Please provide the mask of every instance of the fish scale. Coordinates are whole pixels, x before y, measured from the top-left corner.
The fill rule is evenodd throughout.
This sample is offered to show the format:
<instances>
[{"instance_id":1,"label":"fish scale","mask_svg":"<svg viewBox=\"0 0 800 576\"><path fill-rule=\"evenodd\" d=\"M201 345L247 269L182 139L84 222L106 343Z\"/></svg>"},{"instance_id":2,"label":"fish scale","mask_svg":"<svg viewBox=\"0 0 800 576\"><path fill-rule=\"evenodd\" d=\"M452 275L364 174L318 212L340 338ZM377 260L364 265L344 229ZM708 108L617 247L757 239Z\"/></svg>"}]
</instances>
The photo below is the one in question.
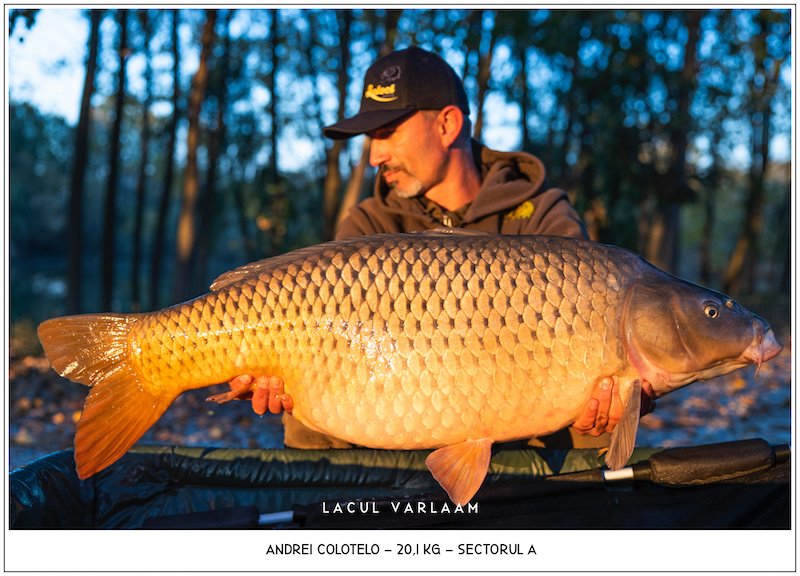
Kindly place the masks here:
<instances>
[{"instance_id":1,"label":"fish scale","mask_svg":"<svg viewBox=\"0 0 800 576\"><path fill-rule=\"evenodd\" d=\"M389 377L389 386L398 386L398 393L411 398L408 408L393 399L396 417L403 417L403 426L417 430L441 425L440 420L421 424L408 415L422 416L434 405L424 381L436 373L438 383L449 391L439 395L451 398L448 409L453 410L464 404L474 410L484 410L487 390L496 386L499 380L509 380L520 359L534 356L534 350L519 344L517 334L522 318L508 318L507 300L516 298L511 277L519 273L520 249L514 250L517 259L508 256L507 246L487 245L482 254L493 253L496 257L490 262L484 257L470 261L463 250L452 251L453 243L450 238L450 246L423 246L414 258L415 246L406 244L384 248L389 257L380 268L376 265L362 267L360 274L355 274L356 268L369 261L370 255L355 250L349 257L332 258L330 264L341 266L342 272L327 291L320 283L306 282L308 276L297 274L298 283L313 293L312 286L339 304L327 312L342 321L347 340L334 334L328 337L333 346L326 351L343 359L352 359L359 346L364 347L364 336L348 326L363 326L367 318L372 318L369 340L386 333L396 344L395 351L406 350L400 359L407 369L405 377ZM316 367L311 372L303 371L304 382L301 389L284 374L287 390L295 400L295 413L302 421L305 415L311 425L332 433L346 427L345 435L352 434L357 427L347 411L329 413L322 407L312 412L304 404L304 391L313 398L317 395L312 389L317 381L326 389L328 380L337 381L337 377L368 381L381 368L357 361L353 372L337 360L323 369ZM446 286L445 278L449 280L444 267L430 266L435 261L448 262L448 248L453 261L471 264L458 269L473 298L461 303L469 314L466 331L454 305L444 306L435 285ZM569 332L556 322L557 312L553 302L561 293L551 291L547 299L551 307L537 312L537 316L547 316L549 323L543 318L539 321L555 348L551 349L564 364L570 357ZM398 294L392 312L402 323L403 333L391 333L380 299L363 297L371 286L391 286L390 277L397 278L402 289ZM469 354L464 368L455 356L446 356L443 335L461 325L454 349L461 345L462 355ZM286 283L276 284L283 274L263 270L261 274L272 274L270 292L276 296L278 303L288 301L292 285ZM471 378L470 386L481 394L459 394L460 389L451 391L457 376ZM393 438L370 439L382 447L404 447L408 434ZM303 342L285 342L275 339L267 348L282 344L285 353L290 354L293 347L302 348ZM312 264L312 269L325 268L329 273L325 279L330 283L330 269L323 255ZM581 360L570 365L572 378L582 375L574 368L586 359L586 350L577 352ZM258 371L266 367L249 365L237 367L241 370ZM538 259L539 266L552 267L554 258L547 261ZM267 366L266 372L282 374L278 366ZM539 353L540 358L549 358L546 345ZM278 313L274 321L280 323L285 317ZM297 314L298 310L289 309L286 316ZM412 263L428 264L427 270ZM499 414L503 407L502 400L496 410ZM394 262L395 267L385 266L386 262ZM554 280L564 282L561 274ZM440 412L445 408L439 400ZM555 338L557 329L562 338ZM324 401L315 404L325 407ZM324 396L325 389L318 392Z\"/></svg>"},{"instance_id":2,"label":"fish scale","mask_svg":"<svg viewBox=\"0 0 800 576\"><path fill-rule=\"evenodd\" d=\"M575 421L602 377L614 377L626 409L609 452L618 468L633 448L642 379L650 381L657 393L772 357L781 348L766 324L722 295L668 276L628 250L565 238L504 236L464 231L369 236L315 246L240 267L216 279L209 294L156 312L132 315L99 314L51 319L40 326L39 335L52 366L63 375L92 386L76 433L76 465L82 479L100 471L121 456L160 416L180 393L248 374L280 377L294 404L293 415L312 428L362 446L390 449L440 448L429 456L430 470L456 502L464 503L477 489L488 467L490 444L556 432ZM654 365L650 358L667 356L659 326L677 325L664 311L668 301L681 302L696 297L700 311L710 302L731 317L726 337L704 336L708 349L727 348L704 365L685 369L684 357L704 356L706 350L675 349L676 366Z\"/></svg>"}]
</instances>

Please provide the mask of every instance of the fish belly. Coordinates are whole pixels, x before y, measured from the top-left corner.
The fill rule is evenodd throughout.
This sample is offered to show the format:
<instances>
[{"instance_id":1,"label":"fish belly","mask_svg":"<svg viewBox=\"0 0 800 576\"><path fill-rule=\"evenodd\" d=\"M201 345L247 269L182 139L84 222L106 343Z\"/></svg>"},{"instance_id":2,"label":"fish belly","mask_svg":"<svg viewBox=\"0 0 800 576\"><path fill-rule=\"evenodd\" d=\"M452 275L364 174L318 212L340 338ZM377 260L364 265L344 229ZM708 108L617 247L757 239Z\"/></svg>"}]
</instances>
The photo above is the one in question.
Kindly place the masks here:
<instances>
[{"instance_id":1,"label":"fish belly","mask_svg":"<svg viewBox=\"0 0 800 576\"><path fill-rule=\"evenodd\" d=\"M272 258L235 271L217 281L214 293L148 316L133 337L138 367L155 386L177 386L184 390L224 381L243 373L281 376L294 400L294 416L313 428L360 445L379 448L433 448L476 437L504 441L554 432L574 422L599 378L619 372L626 362L619 331L626 268L608 260L601 247L551 238L467 237L444 235L368 237L297 252L293 259Z\"/></svg>"}]
</instances>

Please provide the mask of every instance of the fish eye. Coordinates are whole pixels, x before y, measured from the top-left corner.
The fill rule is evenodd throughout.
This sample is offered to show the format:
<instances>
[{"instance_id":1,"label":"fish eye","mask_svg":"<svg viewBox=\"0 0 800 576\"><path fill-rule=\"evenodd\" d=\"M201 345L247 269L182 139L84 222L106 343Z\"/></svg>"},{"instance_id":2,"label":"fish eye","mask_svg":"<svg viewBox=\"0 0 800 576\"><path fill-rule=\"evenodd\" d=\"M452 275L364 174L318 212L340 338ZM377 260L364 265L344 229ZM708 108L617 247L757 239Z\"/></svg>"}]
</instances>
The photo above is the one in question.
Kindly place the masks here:
<instances>
[{"instance_id":1,"label":"fish eye","mask_svg":"<svg viewBox=\"0 0 800 576\"><path fill-rule=\"evenodd\" d=\"M704 308L704 312L707 317L711 319L717 318L719 316L720 312L719 306L713 303L707 303Z\"/></svg>"}]
</instances>

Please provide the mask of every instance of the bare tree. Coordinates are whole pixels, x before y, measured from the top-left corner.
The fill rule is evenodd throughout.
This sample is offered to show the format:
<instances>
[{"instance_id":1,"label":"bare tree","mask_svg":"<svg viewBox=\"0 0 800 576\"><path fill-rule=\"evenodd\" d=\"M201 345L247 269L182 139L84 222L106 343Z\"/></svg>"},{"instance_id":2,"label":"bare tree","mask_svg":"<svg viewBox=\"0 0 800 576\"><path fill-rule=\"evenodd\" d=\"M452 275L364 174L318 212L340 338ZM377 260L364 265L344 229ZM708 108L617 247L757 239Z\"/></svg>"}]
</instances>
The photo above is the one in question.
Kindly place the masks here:
<instances>
[{"instance_id":1,"label":"bare tree","mask_svg":"<svg viewBox=\"0 0 800 576\"><path fill-rule=\"evenodd\" d=\"M150 124L150 110L152 98L151 90L152 80L152 72L150 48L151 30L148 9L143 9L139 13L143 36L143 51L145 59L145 70L144 74L145 88L145 96L142 106L142 120L140 146L140 166L137 180L136 195L133 259L131 273L131 286L132 290L131 307L134 312L138 312L142 310L141 295L141 265L143 228L145 201L145 192L147 177L147 168L149 160Z\"/></svg>"},{"instance_id":2,"label":"bare tree","mask_svg":"<svg viewBox=\"0 0 800 576\"><path fill-rule=\"evenodd\" d=\"M346 217L351 207L355 205L359 200L366 181L366 171L369 161L371 142L370 137L365 137L362 144L361 153L356 163L351 166L351 174L346 188L339 202L334 226L330 230L330 238L334 236L337 228ZM403 10L387 10L384 21L384 40L378 51L380 57L387 55L393 50L399 20ZM341 176L339 176L339 187L341 184ZM338 161L336 167L338 172ZM340 102L340 111L342 106Z\"/></svg>"},{"instance_id":3,"label":"bare tree","mask_svg":"<svg viewBox=\"0 0 800 576\"><path fill-rule=\"evenodd\" d=\"M481 141L484 122L484 106L491 76L490 68L494 53L494 48L496 40L496 36L491 28L487 30L485 26L486 12L489 12L494 19L495 14L494 11L479 11L477 32L479 35L478 42L478 46L485 44L484 37L488 35L488 48L484 51L479 50L478 68L476 78L478 87L476 120L473 132L475 138Z\"/></svg>"},{"instance_id":4,"label":"bare tree","mask_svg":"<svg viewBox=\"0 0 800 576\"><path fill-rule=\"evenodd\" d=\"M351 169L351 175L341 201L335 224L334 232L347 216L350 208L358 202L365 184L366 176L366 168L369 163L369 159L371 144L371 138L365 137L362 144L361 154L358 161Z\"/></svg>"},{"instance_id":5,"label":"bare tree","mask_svg":"<svg viewBox=\"0 0 800 576\"><path fill-rule=\"evenodd\" d=\"M197 162L200 134L200 111L205 95L209 73L208 65L215 34L216 10L206 10L206 20L201 39L201 53L197 71L193 77L188 108L187 154L181 208L178 223L176 249L177 247L175 271L173 285L173 300L180 301L190 298L191 286L191 262L197 235L196 216L199 191L199 171Z\"/></svg>"},{"instance_id":6,"label":"bare tree","mask_svg":"<svg viewBox=\"0 0 800 576\"><path fill-rule=\"evenodd\" d=\"M196 245L196 285L205 285L209 280L207 276L208 265L211 249L212 230L214 223L217 177L220 153L226 137L225 115L227 98L227 91L226 86L229 73L230 31L230 23L235 9L228 9L225 21L224 49L220 58L220 64L216 72L216 103L215 124L209 138L208 165L205 190L201 202L201 216L200 229L204 232L199 238Z\"/></svg>"},{"instance_id":7,"label":"bare tree","mask_svg":"<svg viewBox=\"0 0 800 576\"><path fill-rule=\"evenodd\" d=\"M121 141L121 128L123 116L125 89L126 65L128 53L127 38L127 22L128 10L122 9L117 12L119 23L119 35L118 53L119 65L117 77L117 91L115 103L115 115L110 142L109 155L109 177L107 183L104 217L104 228L102 254L102 287L101 310L111 310L112 304L114 265L115 233L118 226L117 219L117 196Z\"/></svg>"},{"instance_id":8,"label":"bare tree","mask_svg":"<svg viewBox=\"0 0 800 576\"><path fill-rule=\"evenodd\" d=\"M345 141L335 139L326 151L326 174L323 186L323 201L322 205L323 219L323 238L328 239L333 238L335 231L335 224L340 207L342 176L339 164ZM352 13L348 10L336 12L339 36L340 64L337 83L339 101L337 115L337 122L345 119L345 111L350 63L350 30L352 22Z\"/></svg>"},{"instance_id":9,"label":"bare tree","mask_svg":"<svg viewBox=\"0 0 800 576\"><path fill-rule=\"evenodd\" d=\"M278 167L279 157L278 147L280 122L277 105L279 98L278 94L277 75L279 63L278 53L279 47L280 14L279 10L272 10L269 34L269 43L270 67L267 77L267 87L270 93L270 98L267 112L271 119L270 142L270 160L264 175L266 179L266 186L270 200L271 215L270 219L272 223L266 231L268 235L271 254L279 254L282 250L283 238L286 230L285 223L287 208L287 199L281 183Z\"/></svg>"},{"instance_id":10,"label":"bare tree","mask_svg":"<svg viewBox=\"0 0 800 576\"><path fill-rule=\"evenodd\" d=\"M69 212L67 248L68 291L66 303L66 313L75 314L82 311L81 299L83 271L83 204L85 175L88 155L91 108L91 98L94 92L94 79L96 73L100 23L104 10L90 10L90 19L89 52L87 60L85 79L79 119L76 132L75 160L69 205Z\"/></svg>"},{"instance_id":11,"label":"bare tree","mask_svg":"<svg viewBox=\"0 0 800 576\"><path fill-rule=\"evenodd\" d=\"M727 292L751 291L754 287L754 268L758 258L758 248L757 241L763 229L762 216L765 194L765 179L769 158L771 130L772 100L777 89L783 58L769 58L767 43L768 29L768 11L761 10L756 20L761 28L752 40L756 77L760 77L762 81L752 83L751 91L752 161L748 185L748 195L745 206L744 221L735 247L723 276L723 290Z\"/></svg>"},{"instance_id":12,"label":"bare tree","mask_svg":"<svg viewBox=\"0 0 800 576\"><path fill-rule=\"evenodd\" d=\"M180 11L176 9L172 11L172 21L171 32L173 63L173 89L171 101L172 105L172 113L168 130L168 138L165 155L165 173L159 205L156 228L154 235L150 277L150 306L154 309L159 308L162 265L164 253L166 230L166 222L169 208L173 177L177 127L180 116L179 104L180 92L180 83L179 68L180 56L178 34Z\"/></svg>"},{"instance_id":13,"label":"bare tree","mask_svg":"<svg viewBox=\"0 0 800 576\"><path fill-rule=\"evenodd\" d=\"M679 249L680 205L693 195L686 182L687 174L686 154L689 140L691 95L696 87L698 71L697 49L700 23L704 12L697 10L688 10L686 14L686 25L688 37L685 47L684 65L677 81L677 115L669 135L670 147L669 167L664 177L655 179L656 195L654 210L648 215L642 214L646 221L647 239L645 245L645 257L656 266L669 271L676 271Z\"/></svg>"}]
</instances>

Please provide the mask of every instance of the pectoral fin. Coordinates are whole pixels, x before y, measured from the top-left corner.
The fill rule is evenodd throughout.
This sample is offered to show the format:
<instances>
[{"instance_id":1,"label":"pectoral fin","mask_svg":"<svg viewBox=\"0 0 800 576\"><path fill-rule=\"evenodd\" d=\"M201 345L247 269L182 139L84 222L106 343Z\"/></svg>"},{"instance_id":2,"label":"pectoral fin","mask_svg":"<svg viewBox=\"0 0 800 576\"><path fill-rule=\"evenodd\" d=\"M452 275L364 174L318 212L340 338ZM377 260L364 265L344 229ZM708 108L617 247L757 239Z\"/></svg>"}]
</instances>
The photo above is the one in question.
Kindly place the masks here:
<instances>
[{"instance_id":1,"label":"pectoral fin","mask_svg":"<svg viewBox=\"0 0 800 576\"><path fill-rule=\"evenodd\" d=\"M445 490L452 501L462 506L467 504L481 486L486 476L491 458L491 440L486 439L468 440L438 449L431 453L426 459L426 463L433 476Z\"/></svg>"},{"instance_id":2,"label":"pectoral fin","mask_svg":"<svg viewBox=\"0 0 800 576\"><path fill-rule=\"evenodd\" d=\"M617 470L624 467L633 453L640 415L642 383L640 379L635 379L628 388L627 395L622 391L621 398L625 406L621 418L612 435L610 446L605 459L607 464L611 470Z\"/></svg>"}]
</instances>

